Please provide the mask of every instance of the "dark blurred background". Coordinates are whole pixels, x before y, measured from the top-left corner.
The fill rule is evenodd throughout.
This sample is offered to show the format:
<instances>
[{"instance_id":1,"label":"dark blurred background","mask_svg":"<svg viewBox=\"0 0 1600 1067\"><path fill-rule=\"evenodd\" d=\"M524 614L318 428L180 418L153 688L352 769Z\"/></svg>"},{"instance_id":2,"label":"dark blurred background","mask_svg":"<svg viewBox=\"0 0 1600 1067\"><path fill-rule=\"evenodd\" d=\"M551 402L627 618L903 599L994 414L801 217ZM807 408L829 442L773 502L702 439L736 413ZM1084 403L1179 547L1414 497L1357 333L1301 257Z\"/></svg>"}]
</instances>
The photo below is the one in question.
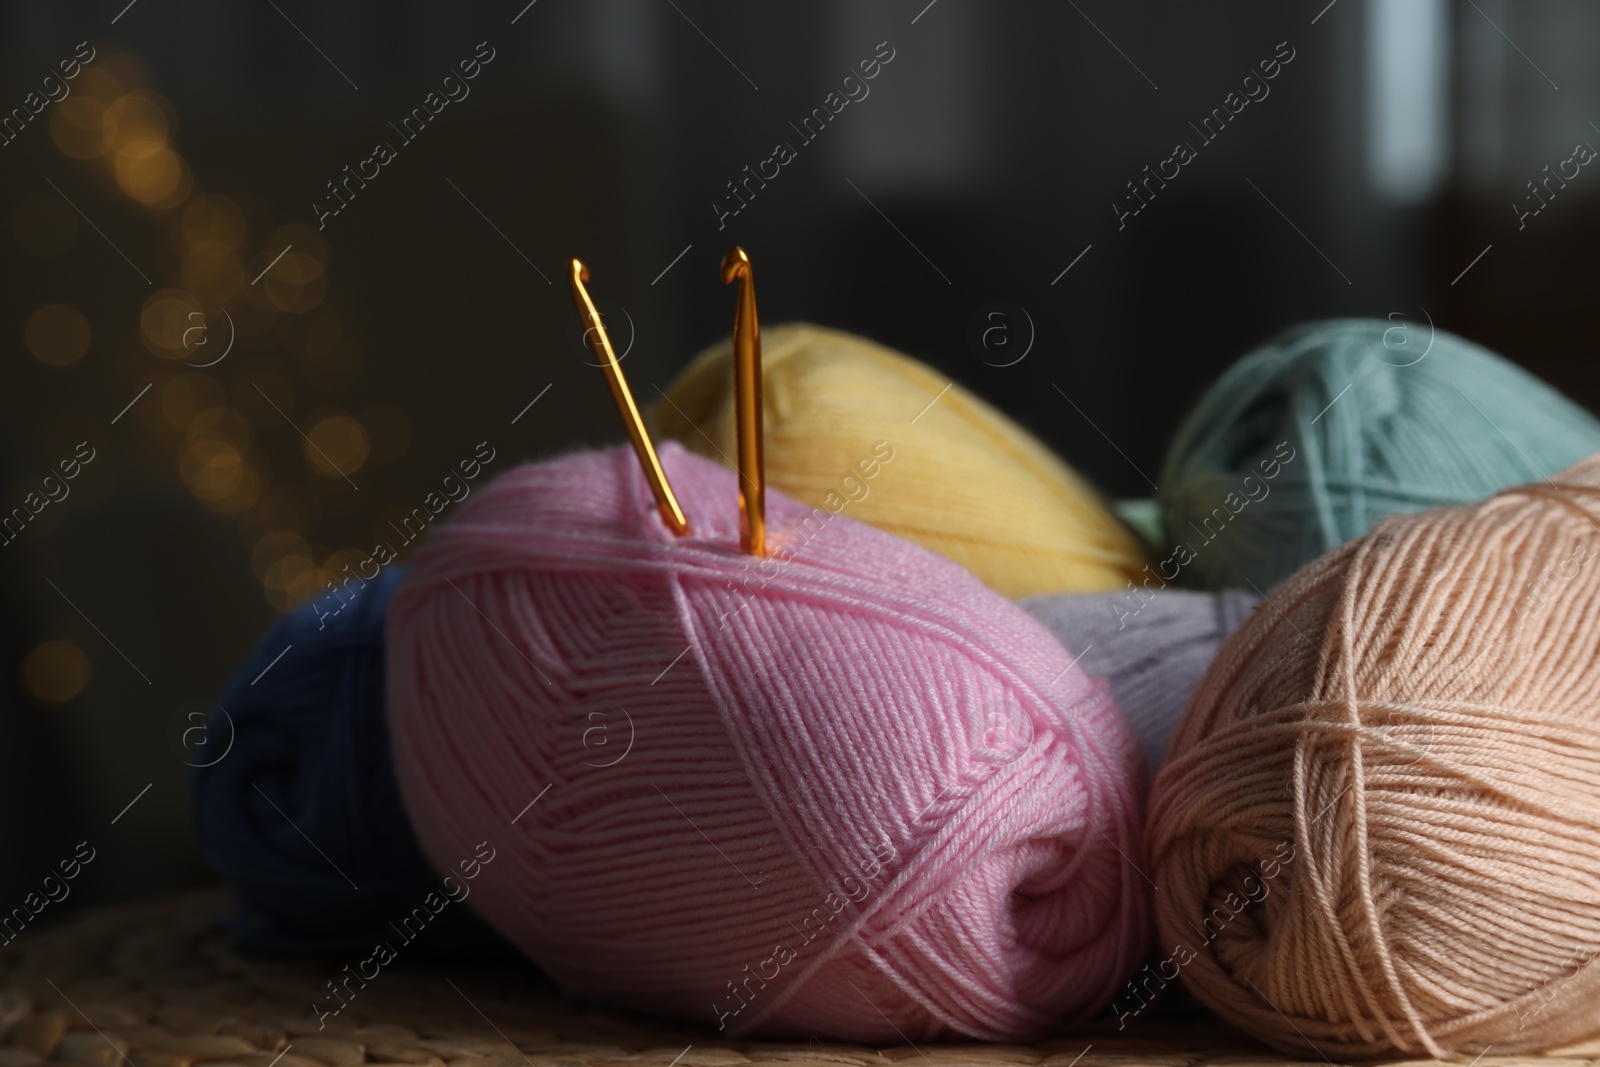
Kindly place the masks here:
<instances>
[{"instance_id":1,"label":"dark blurred background","mask_svg":"<svg viewBox=\"0 0 1600 1067\"><path fill-rule=\"evenodd\" d=\"M1600 405L1592 318L1600 177L1573 161L1577 143L1600 144L1600 6L1567 0L1302 0L1286 4L871 0L745 4L714 0L559 0L331 5L295 0L117 0L0 8L0 244L5 260L0 513L34 502L0 541L7 611L0 618L0 910L7 910L86 838L100 853L65 905L149 893L209 877L192 841L181 733L275 617L323 588L486 439L498 454L490 470L622 434L599 374L587 364L561 266L571 254L587 260L641 402L730 327L733 299L715 269L733 241L753 256L764 322L805 319L860 332L925 360L1010 412L1116 497L1145 495L1171 431L1199 390L1248 347L1296 319L1358 314L1434 323L1501 351L1593 408ZM969 344L969 325L998 299L1027 357L1004 368ZM1212 141L1199 128L1264 62L1292 56ZM1136 216L1129 189L1183 140L1197 152ZM795 151L775 177L730 194L782 141ZM372 175L319 230L346 167ZM854 95L810 141L803 119ZM1529 182L1578 173L1535 202ZM71 482L43 481L92 449ZM381 140L394 158L363 165Z\"/></svg>"}]
</instances>

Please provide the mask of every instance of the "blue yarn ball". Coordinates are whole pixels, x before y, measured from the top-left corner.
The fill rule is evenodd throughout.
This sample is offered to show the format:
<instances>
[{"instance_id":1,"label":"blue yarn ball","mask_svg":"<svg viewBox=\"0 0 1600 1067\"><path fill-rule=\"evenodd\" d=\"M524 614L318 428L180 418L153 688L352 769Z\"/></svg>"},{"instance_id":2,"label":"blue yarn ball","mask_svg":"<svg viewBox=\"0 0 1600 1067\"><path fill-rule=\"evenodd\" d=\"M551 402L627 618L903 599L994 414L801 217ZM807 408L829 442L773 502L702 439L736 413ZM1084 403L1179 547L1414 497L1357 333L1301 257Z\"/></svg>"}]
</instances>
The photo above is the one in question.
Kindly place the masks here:
<instances>
[{"instance_id":1,"label":"blue yarn ball","mask_svg":"<svg viewBox=\"0 0 1600 1067\"><path fill-rule=\"evenodd\" d=\"M1600 422L1556 390L1496 354L1447 332L1384 320L1333 320L1292 327L1235 363L1205 395L1181 426L1166 455L1158 498L1166 544L1152 569L1164 580L1210 590L1241 586L1261 593L1308 561L1360 535L1389 515L1475 502L1513 485L1536 481L1600 450Z\"/></svg>"},{"instance_id":2,"label":"blue yarn ball","mask_svg":"<svg viewBox=\"0 0 1600 1067\"><path fill-rule=\"evenodd\" d=\"M249 947L285 952L368 951L378 941L396 938L394 927L442 883L423 856L398 793L385 715L385 611L404 568L392 567L344 601L331 594L298 608L273 627L235 674L207 725L208 748L233 740L225 756L193 773L192 790L200 845L213 866L229 878L240 906L232 927L238 941ZM510 949L463 906L445 908L417 940L422 952L454 957L510 955Z\"/></svg>"}]
</instances>

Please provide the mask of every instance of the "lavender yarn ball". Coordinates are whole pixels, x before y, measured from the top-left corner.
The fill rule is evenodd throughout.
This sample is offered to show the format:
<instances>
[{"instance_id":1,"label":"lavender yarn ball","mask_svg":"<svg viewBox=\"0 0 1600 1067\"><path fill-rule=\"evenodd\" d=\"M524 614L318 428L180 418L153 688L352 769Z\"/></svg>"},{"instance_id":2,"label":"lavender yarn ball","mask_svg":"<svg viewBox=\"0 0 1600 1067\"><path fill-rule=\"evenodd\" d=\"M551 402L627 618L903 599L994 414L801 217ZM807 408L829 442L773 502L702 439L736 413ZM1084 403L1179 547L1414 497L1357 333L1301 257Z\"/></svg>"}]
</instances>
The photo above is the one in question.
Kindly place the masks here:
<instances>
[{"instance_id":1,"label":"lavender yarn ball","mask_svg":"<svg viewBox=\"0 0 1600 1067\"><path fill-rule=\"evenodd\" d=\"M1189 700L1219 649L1255 608L1261 599L1247 591L1197 592L1167 588L1155 591L1037 596L1021 601L1021 606L1050 629L1072 654L1080 656L1079 665L1090 675L1107 680L1115 700L1137 736L1151 774L1159 767L1167 745Z\"/></svg>"}]
</instances>

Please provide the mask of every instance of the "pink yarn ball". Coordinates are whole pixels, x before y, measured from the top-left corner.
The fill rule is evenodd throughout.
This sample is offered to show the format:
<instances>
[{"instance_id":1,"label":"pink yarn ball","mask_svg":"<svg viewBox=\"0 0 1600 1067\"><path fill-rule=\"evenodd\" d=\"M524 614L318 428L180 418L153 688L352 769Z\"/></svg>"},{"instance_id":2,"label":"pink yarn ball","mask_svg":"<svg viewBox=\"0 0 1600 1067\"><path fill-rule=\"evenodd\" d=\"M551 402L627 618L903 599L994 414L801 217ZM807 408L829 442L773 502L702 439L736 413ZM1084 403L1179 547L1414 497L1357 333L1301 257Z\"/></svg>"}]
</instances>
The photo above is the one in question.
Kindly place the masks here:
<instances>
[{"instance_id":1,"label":"pink yarn ball","mask_svg":"<svg viewBox=\"0 0 1600 1067\"><path fill-rule=\"evenodd\" d=\"M906 541L773 493L768 496L770 558L740 554L735 475L668 442L661 456L694 533L677 539L662 524L634 456L623 447L519 467L491 483L434 533L390 605L389 712L400 791L425 852L438 869L452 869L486 839L498 852L470 886L469 904L559 981L595 998L708 1024L727 1033L893 1042L957 1035L1014 1042L1084 1018L1105 1005L1148 948L1148 885L1127 858L1140 853L1142 790L1136 743L1105 688L1082 673L1048 630L955 565Z\"/></svg>"}]
</instances>

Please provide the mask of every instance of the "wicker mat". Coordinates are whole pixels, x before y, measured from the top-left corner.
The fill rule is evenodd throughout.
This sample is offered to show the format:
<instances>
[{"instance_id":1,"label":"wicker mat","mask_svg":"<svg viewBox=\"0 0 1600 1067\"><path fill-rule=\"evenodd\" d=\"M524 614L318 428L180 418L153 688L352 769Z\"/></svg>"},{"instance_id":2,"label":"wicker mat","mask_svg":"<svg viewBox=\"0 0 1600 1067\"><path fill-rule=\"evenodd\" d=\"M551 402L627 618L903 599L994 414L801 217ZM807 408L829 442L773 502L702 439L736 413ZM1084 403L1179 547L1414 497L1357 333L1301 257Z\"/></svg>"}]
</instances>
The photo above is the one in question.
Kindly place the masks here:
<instances>
[{"instance_id":1,"label":"wicker mat","mask_svg":"<svg viewBox=\"0 0 1600 1067\"><path fill-rule=\"evenodd\" d=\"M199 1064L232 1064L241 1067L353 1067L370 1063L431 1067L702 1067L749 1064L797 1067L870 1067L897 1064L1069 1067L1271 1067L1292 1062L1219 1025L1142 1022L1133 1037L1108 1023L1026 1046L931 1044L879 1049L833 1043L728 1042L712 1031L575 1006L529 968L408 967L400 960L385 969L321 1030L309 1007L339 971L330 961L248 957L233 951L214 923L230 907L224 894L206 890L95 912L61 927L25 930L0 956L0 1067L32 1067L49 1061L99 1067L187 1067ZM1478 1064L1600 1065L1600 1041L1541 1058L1483 1058Z\"/></svg>"}]
</instances>

